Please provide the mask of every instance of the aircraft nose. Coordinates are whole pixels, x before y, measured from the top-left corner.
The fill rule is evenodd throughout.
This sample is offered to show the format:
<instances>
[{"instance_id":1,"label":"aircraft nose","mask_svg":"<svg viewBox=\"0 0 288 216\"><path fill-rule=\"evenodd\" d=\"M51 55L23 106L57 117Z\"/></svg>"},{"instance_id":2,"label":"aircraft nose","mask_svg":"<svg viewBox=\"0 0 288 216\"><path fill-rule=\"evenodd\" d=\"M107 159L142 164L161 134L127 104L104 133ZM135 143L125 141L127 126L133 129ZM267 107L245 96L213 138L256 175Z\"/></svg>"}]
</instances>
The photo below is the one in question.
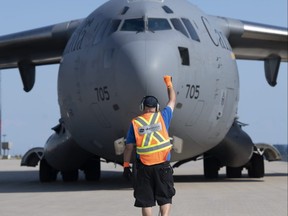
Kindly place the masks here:
<instances>
[{"instance_id":1,"label":"aircraft nose","mask_svg":"<svg viewBox=\"0 0 288 216\"><path fill-rule=\"evenodd\" d=\"M119 51L116 76L117 82L121 84L121 91L124 95L128 95L139 101L146 95L153 95L157 97L164 95L167 100L166 89L163 82L163 75L169 75L173 76L176 75L179 61L179 56L177 56L177 48L173 47L169 44L158 41L132 41L122 46Z\"/></svg>"}]
</instances>

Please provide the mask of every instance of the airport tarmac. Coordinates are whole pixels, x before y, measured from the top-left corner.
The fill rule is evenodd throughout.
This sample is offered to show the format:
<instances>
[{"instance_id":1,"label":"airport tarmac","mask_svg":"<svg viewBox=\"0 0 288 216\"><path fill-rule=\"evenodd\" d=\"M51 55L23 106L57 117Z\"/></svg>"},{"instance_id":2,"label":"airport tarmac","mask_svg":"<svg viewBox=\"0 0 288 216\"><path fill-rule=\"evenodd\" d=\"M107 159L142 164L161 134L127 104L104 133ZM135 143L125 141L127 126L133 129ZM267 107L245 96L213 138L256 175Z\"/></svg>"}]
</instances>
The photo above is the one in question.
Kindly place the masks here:
<instances>
[{"instance_id":1,"label":"airport tarmac","mask_svg":"<svg viewBox=\"0 0 288 216\"><path fill-rule=\"evenodd\" d=\"M0 160L0 215L3 216L47 216L81 216L133 216L140 215L140 209L134 207L133 191L130 185L122 177L122 167L111 164L101 163L102 169L102 177L100 181L96 183L86 182L81 174L78 182L68 183L63 183L59 174L57 181L52 183L40 183L38 179L38 167L32 168L20 167L20 160ZM265 168L266 176L261 179L253 179L247 178L247 172L244 171L244 176L239 179L226 179L224 174L226 169L220 169L220 178L216 180L205 180L203 177L202 161L188 163L174 170L174 177L175 181L176 195L173 200L171 216L269 216L287 216L287 162L265 162ZM158 207L154 207L153 210L154 215L158 215Z\"/></svg>"}]
</instances>

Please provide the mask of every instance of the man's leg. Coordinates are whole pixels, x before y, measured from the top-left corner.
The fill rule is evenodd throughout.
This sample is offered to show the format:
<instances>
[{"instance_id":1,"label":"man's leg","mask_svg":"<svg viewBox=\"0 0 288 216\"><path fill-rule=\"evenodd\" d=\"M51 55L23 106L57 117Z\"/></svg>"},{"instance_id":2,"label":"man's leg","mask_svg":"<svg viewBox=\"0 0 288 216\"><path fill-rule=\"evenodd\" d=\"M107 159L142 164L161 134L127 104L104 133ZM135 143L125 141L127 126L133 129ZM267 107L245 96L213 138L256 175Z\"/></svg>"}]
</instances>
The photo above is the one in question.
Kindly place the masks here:
<instances>
[{"instance_id":1,"label":"man's leg","mask_svg":"<svg viewBox=\"0 0 288 216\"><path fill-rule=\"evenodd\" d=\"M152 207L144 207L146 208L142 208L142 216L152 216Z\"/></svg>"},{"instance_id":2,"label":"man's leg","mask_svg":"<svg viewBox=\"0 0 288 216\"><path fill-rule=\"evenodd\" d=\"M169 216L171 207L171 204L170 203L160 206L160 208L161 216Z\"/></svg>"}]
</instances>

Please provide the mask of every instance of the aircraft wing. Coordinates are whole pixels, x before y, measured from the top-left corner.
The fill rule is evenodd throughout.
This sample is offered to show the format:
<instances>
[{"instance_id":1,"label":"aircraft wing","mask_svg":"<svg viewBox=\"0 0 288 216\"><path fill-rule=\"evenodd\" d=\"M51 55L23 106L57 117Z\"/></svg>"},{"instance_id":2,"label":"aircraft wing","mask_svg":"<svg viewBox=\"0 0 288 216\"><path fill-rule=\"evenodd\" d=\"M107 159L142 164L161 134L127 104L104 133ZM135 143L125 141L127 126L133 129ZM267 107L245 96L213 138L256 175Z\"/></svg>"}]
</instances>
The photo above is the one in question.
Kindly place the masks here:
<instances>
[{"instance_id":1,"label":"aircraft wing","mask_svg":"<svg viewBox=\"0 0 288 216\"><path fill-rule=\"evenodd\" d=\"M288 43L288 32L287 28L261 24L245 21L222 17L216 17L216 18L229 41L235 55L237 59L258 60L266 60L269 56L274 55L280 57L282 61L288 62L288 53L287 49Z\"/></svg>"},{"instance_id":2,"label":"aircraft wing","mask_svg":"<svg viewBox=\"0 0 288 216\"><path fill-rule=\"evenodd\" d=\"M213 17L220 26L222 30L229 42L237 59L252 60L263 60L265 65L265 74L267 82L272 86L275 86L277 82L276 82L280 64L280 62L288 62L288 32L287 28L261 24L245 21L222 17Z\"/></svg>"},{"instance_id":3,"label":"aircraft wing","mask_svg":"<svg viewBox=\"0 0 288 216\"><path fill-rule=\"evenodd\" d=\"M40 65L52 64L59 63L67 42L74 31L79 25L83 20L79 19L39 28L31 30L8 35L2 36L0 38L0 69L19 68L21 76L25 91L30 91L34 85L35 79L35 66Z\"/></svg>"},{"instance_id":4,"label":"aircraft wing","mask_svg":"<svg viewBox=\"0 0 288 216\"><path fill-rule=\"evenodd\" d=\"M30 91L34 85L35 77L35 66L40 65L59 63L66 44L74 31L84 19L79 19L36 29L8 35L0 37L0 69L14 68L18 67L20 72L25 91ZM287 49L288 43L288 32L286 28L279 27L260 24L223 17L213 17L215 21L219 24L223 32L229 41L235 55L236 59L263 60L265 63L265 73L267 81L271 86L275 86L281 60L282 61L288 62L288 53Z\"/></svg>"}]
</instances>

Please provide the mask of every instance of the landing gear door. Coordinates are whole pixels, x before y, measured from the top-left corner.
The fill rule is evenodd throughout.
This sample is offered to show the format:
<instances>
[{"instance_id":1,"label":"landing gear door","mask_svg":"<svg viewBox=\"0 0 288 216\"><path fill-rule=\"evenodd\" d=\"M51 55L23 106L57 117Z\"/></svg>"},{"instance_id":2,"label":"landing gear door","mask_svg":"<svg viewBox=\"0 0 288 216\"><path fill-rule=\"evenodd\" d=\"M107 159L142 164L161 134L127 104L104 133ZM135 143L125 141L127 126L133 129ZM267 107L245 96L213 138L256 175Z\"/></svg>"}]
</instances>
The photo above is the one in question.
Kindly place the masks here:
<instances>
[{"instance_id":1,"label":"landing gear door","mask_svg":"<svg viewBox=\"0 0 288 216\"><path fill-rule=\"evenodd\" d=\"M172 138L172 143L173 147L172 147L175 152L179 154L182 153L183 145L183 140L181 138L174 136Z\"/></svg>"},{"instance_id":2,"label":"landing gear door","mask_svg":"<svg viewBox=\"0 0 288 216\"><path fill-rule=\"evenodd\" d=\"M122 155L124 153L125 147L125 140L123 136L122 138L120 138L114 141L115 154L118 155Z\"/></svg>"}]
</instances>

